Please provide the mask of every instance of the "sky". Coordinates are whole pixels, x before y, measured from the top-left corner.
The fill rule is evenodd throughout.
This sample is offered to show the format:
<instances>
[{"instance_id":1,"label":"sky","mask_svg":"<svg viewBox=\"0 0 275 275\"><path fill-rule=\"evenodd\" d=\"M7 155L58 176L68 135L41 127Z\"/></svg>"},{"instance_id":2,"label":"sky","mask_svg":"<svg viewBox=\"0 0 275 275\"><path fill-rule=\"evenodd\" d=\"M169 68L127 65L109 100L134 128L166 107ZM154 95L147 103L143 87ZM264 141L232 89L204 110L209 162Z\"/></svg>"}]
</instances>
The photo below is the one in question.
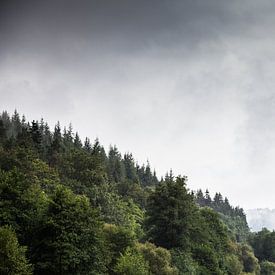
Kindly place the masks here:
<instances>
[{"instance_id":1,"label":"sky","mask_svg":"<svg viewBox=\"0 0 275 275\"><path fill-rule=\"evenodd\" d=\"M164 175L171 167L175 174L187 175L189 189L208 188L212 194L217 191L227 196L232 203L245 208L275 208L275 57L275 2L271 0L189 0L41 0L1 0L0 5L0 110L6 110L11 113L16 109L30 120L43 118L53 126L58 119L63 127L71 122L82 138L88 135L92 140L97 137L107 147L115 143L121 152L131 152L139 163L149 161L159 176Z\"/></svg>"}]
</instances>

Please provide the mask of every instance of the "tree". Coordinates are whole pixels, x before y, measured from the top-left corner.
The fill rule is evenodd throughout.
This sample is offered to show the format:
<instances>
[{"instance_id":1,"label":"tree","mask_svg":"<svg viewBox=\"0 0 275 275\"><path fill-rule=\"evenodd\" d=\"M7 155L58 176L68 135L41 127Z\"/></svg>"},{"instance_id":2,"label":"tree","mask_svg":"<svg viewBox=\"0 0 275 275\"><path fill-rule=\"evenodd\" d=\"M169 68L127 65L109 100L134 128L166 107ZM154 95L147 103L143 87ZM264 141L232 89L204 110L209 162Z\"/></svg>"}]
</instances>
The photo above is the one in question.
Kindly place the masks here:
<instances>
[{"instance_id":1,"label":"tree","mask_svg":"<svg viewBox=\"0 0 275 275\"><path fill-rule=\"evenodd\" d=\"M73 148L71 149L61 155L58 165L58 170L62 179L66 182L67 179L73 180L77 181L78 187L77 185L78 190L72 186L72 188L75 192L81 194L86 193L91 198L89 194L91 190L90 188L94 185L98 185L103 184L106 178L104 168L101 163L97 161L96 157L88 153L84 150Z\"/></svg>"},{"instance_id":2,"label":"tree","mask_svg":"<svg viewBox=\"0 0 275 275\"><path fill-rule=\"evenodd\" d=\"M274 275L275 273L275 263L267 261L263 261L263 263L262 261L260 265L261 269L261 273L259 274L264 275Z\"/></svg>"},{"instance_id":3,"label":"tree","mask_svg":"<svg viewBox=\"0 0 275 275\"><path fill-rule=\"evenodd\" d=\"M41 134L38 122L33 120L32 123L31 130L30 128L32 140L36 149L40 151L41 150L42 134Z\"/></svg>"},{"instance_id":4,"label":"tree","mask_svg":"<svg viewBox=\"0 0 275 275\"><path fill-rule=\"evenodd\" d=\"M143 255L135 249L132 249L128 248L124 254L119 258L117 264L115 268L115 274L122 275L149 275L150 273L149 266L148 262L144 259Z\"/></svg>"},{"instance_id":5,"label":"tree","mask_svg":"<svg viewBox=\"0 0 275 275\"><path fill-rule=\"evenodd\" d=\"M204 195L201 189L199 189L196 193L196 201L198 204L198 205L202 207L205 206L205 200Z\"/></svg>"},{"instance_id":6,"label":"tree","mask_svg":"<svg viewBox=\"0 0 275 275\"><path fill-rule=\"evenodd\" d=\"M176 266L179 271L179 274L190 275L198 275L199 267L198 263L193 259L191 253L189 252L185 252L180 249L173 249L171 250L170 250L172 257L172 262L174 266Z\"/></svg>"},{"instance_id":7,"label":"tree","mask_svg":"<svg viewBox=\"0 0 275 275\"><path fill-rule=\"evenodd\" d=\"M59 121L55 126L53 136L51 145L49 150L50 156L49 163L54 166L55 165L57 164L58 156L58 155L62 150L62 138L60 126Z\"/></svg>"},{"instance_id":8,"label":"tree","mask_svg":"<svg viewBox=\"0 0 275 275\"><path fill-rule=\"evenodd\" d=\"M12 116L11 123L11 136L13 137L17 137L17 135L21 132L22 128L20 117L17 111L18 110L15 110Z\"/></svg>"},{"instance_id":9,"label":"tree","mask_svg":"<svg viewBox=\"0 0 275 275\"><path fill-rule=\"evenodd\" d=\"M28 275L32 274L32 267L28 262L25 256L26 251L26 247L20 246L17 239L15 232L8 226L2 226L0 229L0 249L1 247L0 254L0 274L9 274L14 275L18 274L23 275Z\"/></svg>"},{"instance_id":10,"label":"tree","mask_svg":"<svg viewBox=\"0 0 275 275\"><path fill-rule=\"evenodd\" d=\"M169 251L161 247L156 247L154 244L147 242L144 244L138 243L137 245L137 249L143 256L148 262L149 264L150 273L152 274L159 275L176 275L179 273L178 272L177 268L173 267L171 263L171 255Z\"/></svg>"},{"instance_id":11,"label":"tree","mask_svg":"<svg viewBox=\"0 0 275 275\"><path fill-rule=\"evenodd\" d=\"M207 206L213 209L220 214L220 216L223 221L227 226L233 238L235 238L237 242L241 242L246 241L249 234L249 229L243 209L238 207L232 207L229 203L228 198L223 199L222 195L220 193L216 193L213 200L210 199L209 190L204 197L201 190L198 190L196 194L196 201L199 206L203 207Z\"/></svg>"},{"instance_id":12,"label":"tree","mask_svg":"<svg viewBox=\"0 0 275 275\"><path fill-rule=\"evenodd\" d=\"M232 275L241 275L243 270L243 265L238 256L239 255L230 254L228 255L226 255L225 262L225 266L227 273L227 274Z\"/></svg>"},{"instance_id":13,"label":"tree","mask_svg":"<svg viewBox=\"0 0 275 275\"><path fill-rule=\"evenodd\" d=\"M255 274L257 275L260 274L260 267L258 261L253 252L253 250L250 246L245 244L241 244L239 247L239 251L240 257L243 263L244 268L244 272Z\"/></svg>"},{"instance_id":14,"label":"tree","mask_svg":"<svg viewBox=\"0 0 275 275\"><path fill-rule=\"evenodd\" d=\"M221 208L223 204L223 199L221 194L220 193L216 193L213 200L213 209L218 212L221 212Z\"/></svg>"},{"instance_id":15,"label":"tree","mask_svg":"<svg viewBox=\"0 0 275 275\"><path fill-rule=\"evenodd\" d=\"M121 155L118 150L116 146L112 147L111 145L108 156L108 168L107 166L108 176L109 180L117 183L125 179L125 169L123 161L122 163Z\"/></svg>"},{"instance_id":16,"label":"tree","mask_svg":"<svg viewBox=\"0 0 275 275\"><path fill-rule=\"evenodd\" d=\"M32 252L32 258L35 265L35 272L38 274L103 274L106 269L106 265L109 259L104 256L104 247L102 231L102 224L99 218L97 211L91 207L87 197L83 196L75 195L68 189L62 186L58 186L50 197L49 205L45 221L37 231L34 236L35 241Z\"/></svg>"},{"instance_id":17,"label":"tree","mask_svg":"<svg viewBox=\"0 0 275 275\"><path fill-rule=\"evenodd\" d=\"M133 248L135 243L135 239L134 232L127 228L121 226L117 226L112 224L105 224L104 229L105 242L106 242L108 248L108 252L110 255L111 261L108 265L108 272L109 274L113 274L115 265L116 265L118 260L120 256L126 252L127 248Z\"/></svg>"},{"instance_id":18,"label":"tree","mask_svg":"<svg viewBox=\"0 0 275 275\"><path fill-rule=\"evenodd\" d=\"M91 142L90 144L90 139L87 137L86 136L84 143L84 150L85 150L90 153L92 149Z\"/></svg>"},{"instance_id":19,"label":"tree","mask_svg":"<svg viewBox=\"0 0 275 275\"><path fill-rule=\"evenodd\" d=\"M69 149L73 147L74 140L73 135L74 135L73 132L73 128L71 123L70 122L68 129L64 128L63 135L64 144L67 150L68 149Z\"/></svg>"},{"instance_id":20,"label":"tree","mask_svg":"<svg viewBox=\"0 0 275 275\"><path fill-rule=\"evenodd\" d=\"M205 196L205 206L211 207L212 203L212 200L208 189L206 189Z\"/></svg>"},{"instance_id":21,"label":"tree","mask_svg":"<svg viewBox=\"0 0 275 275\"><path fill-rule=\"evenodd\" d=\"M27 175L15 168L7 172L0 169L0 199L1 203L0 220L0 225L4 225L8 224L14 228L16 232L20 242L26 245L30 245L30 241L32 240L32 234L35 230L37 224L39 224L47 206L47 200L46 195L42 190L39 183L35 182L34 178L37 179L37 175L33 175L34 179L31 174ZM31 171L35 174L36 171Z\"/></svg>"},{"instance_id":22,"label":"tree","mask_svg":"<svg viewBox=\"0 0 275 275\"><path fill-rule=\"evenodd\" d=\"M125 167L126 177L129 180L134 183L137 183L138 181L137 170L136 172L135 162L133 157L131 153L128 153L124 155L123 162Z\"/></svg>"},{"instance_id":23,"label":"tree","mask_svg":"<svg viewBox=\"0 0 275 275\"><path fill-rule=\"evenodd\" d=\"M54 152L53 151L51 147L52 145L52 141L53 137L49 127L47 123L45 123L43 128L44 128L42 136L42 142L41 140L42 148L41 157L44 161L48 161L50 158L50 153Z\"/></svg>"},{"instance_id":24,"label":"tree","mask_svg":"<svg viewBox=\"0 0 275 275\"><path fill-rule=\"evenodd\" d=\"M191 233L191 242L190 246L192 254L193 259L197 262L199 266L199 270L204 274L222 274L222 272L225 268L225 258L228 253L229 249L229 237L227 229L220 219L218 214L211 209L207 207L199 209L199 214L196 219L196 222Z\"/></svg>"},{"instance_id":25,"label":"tree","mask_svg":"<svg viewBox=\"0 0 275 275\"><path fill-rule=\"evenodd\" d=\"M81 149L82 147L82 143L80 138L78 132L76 132L74 140L74 145L76 148Z\"/></svg>"},{"instance_id":26,"label":"tree","mask_svg":"<svg viewBox=\"0 0 275 275\"><path fill-rule=\"evenodd\" d=\"M146 224L149 240L159 246L170 249L176 247L185 247L189 237L193 221L193 215L196 209L193 197L186 189L186 177L177 177L176 180L169 179L158 185L153 193L148 197L148 208L147 210L148 216Z\"/></svg>"},{"instance_id":27,"label":"tree","mask_svg":"<svg viewBox=\"0 0 275 275\"><path fill-rule=\"evenodd\" d=\"M3 143L6 138L6 128L2 119L0 117L0 143Z\"/></svg>"},{"instance_id":28,"label":"tree","mask_svg":"<svg viewBox=\"0 0 275 275\"><path fill-rule=\"evenodd\" d=\"M91 149L91 154L96 162L97 162L98 166L100 166L103 170L104 168L104 173L106 173L107 167L107 157L104 148L100 143L98 139L99 138L96 138L93 145Z\"/></svg>"},{"instance_id":29,"label":"tree","mask_svg":"<svg viewBox=\"0 0 275 275\"><path fill-rule=\"evenodd\" d=\"M271 262L275 262L275 231L271 232L265 228L264 228L259 232L255 233L250 239L250 241L249 241L255 252L256 257L261 261L262 261L266 260Z\"/></svg>"}]
</instances>

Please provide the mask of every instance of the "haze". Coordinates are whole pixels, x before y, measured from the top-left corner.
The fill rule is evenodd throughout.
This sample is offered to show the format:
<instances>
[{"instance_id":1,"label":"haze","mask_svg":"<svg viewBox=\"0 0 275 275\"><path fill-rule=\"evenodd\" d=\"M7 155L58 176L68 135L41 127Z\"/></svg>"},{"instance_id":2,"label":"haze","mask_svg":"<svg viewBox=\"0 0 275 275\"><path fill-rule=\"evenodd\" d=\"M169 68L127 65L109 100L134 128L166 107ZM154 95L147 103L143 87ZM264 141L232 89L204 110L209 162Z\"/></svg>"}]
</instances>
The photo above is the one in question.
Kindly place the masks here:
<instances>
[{"instance_id":1,"label":"haze","mask_svg":"<svg viewBox=\"0 0 275 275\"><path fill-rule=\"evenodd\" d=\"M44 117L52 127L57 120L64 126L71 122L82 137L98 138L108 148L109 144L116 144L122 152L130 151L140 163L149 161L160 177L172 167L175 174L187 175L189 189L208 188L212 192L218 191L227 196L233 204L248 208L266 207L275 208L274 194L275 190L275 87L274 68L275 60L274 1L244 0L240 1L184 0L126 0L74 1L70 0L24 1L1 1L0 12L0 110L7 110L12 113L16 109L30 120Z\"/></svg>"}]
</instances>

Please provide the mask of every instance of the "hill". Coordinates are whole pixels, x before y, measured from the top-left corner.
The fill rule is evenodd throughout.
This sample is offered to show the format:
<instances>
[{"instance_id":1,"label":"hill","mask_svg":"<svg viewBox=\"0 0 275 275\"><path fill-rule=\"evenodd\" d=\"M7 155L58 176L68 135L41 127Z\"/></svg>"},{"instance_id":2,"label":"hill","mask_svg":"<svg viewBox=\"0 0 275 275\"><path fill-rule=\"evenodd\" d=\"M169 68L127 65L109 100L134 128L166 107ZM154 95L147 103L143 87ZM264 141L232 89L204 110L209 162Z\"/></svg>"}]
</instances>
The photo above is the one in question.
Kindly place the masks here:
<instances>
[{"instance_id":1,"label":"hill","mask_svg":"<svg viewBox=\"0 0 275 275\"><path fill-rule=\"evenodd\" d=\"M242 208L231 207L228 200L217 193L213 200L207 194L195 193L187 189L187 176L175 176L172 171L159 180L149 164L141 165L137 163L131 153L122 155L114 145L107 152L97 139L92 143L88 137L83 142L70 126L62 131L58 122L52 132L44 120L28 122L15 111L11 117L6 111L0 115L0 243L2 249L0 257L0 274L121 274L138 275L161 274L165 275L182 274L206 275L215 274L260 274L260 264L246 238L246 221ZM262 262L273 261L272 255L263 255L259 252ZM266 239L262 238L254 242L250 239L252 246ZM267 268L273 268L273 263L269 262Z\"/></svg>"}]
</instances>

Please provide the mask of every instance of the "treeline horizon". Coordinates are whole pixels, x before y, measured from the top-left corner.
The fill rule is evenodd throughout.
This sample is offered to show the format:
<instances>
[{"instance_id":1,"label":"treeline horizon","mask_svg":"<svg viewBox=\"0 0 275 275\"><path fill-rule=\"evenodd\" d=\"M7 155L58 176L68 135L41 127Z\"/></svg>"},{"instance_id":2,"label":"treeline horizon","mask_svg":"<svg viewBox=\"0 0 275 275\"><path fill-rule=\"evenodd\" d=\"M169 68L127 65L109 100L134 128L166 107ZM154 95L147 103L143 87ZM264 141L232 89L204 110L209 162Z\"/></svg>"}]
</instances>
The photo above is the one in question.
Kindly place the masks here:
<instances>
[{"instance_id":1,"label":"treeline horizon","mask_svg":"<svg viewBox=\"0 0 275 275\"><path fill-rule=\"evenodd\" d=\"M169 174L174 174L173 169L169 168L165 174L158 176L155 169L152 170L149 159L147 159L146 164L144 162L140 165L138 160L136 160L131 152L126 151L123 155L119 150L116 144L109 144L109 152L106 153L104 146L100 144L100 140L98 137L94 138L94 145L91 141L91 138L87 137L81 139L77 130L74 134L73 125L70 121L69 125L62 127L60 121L56 121L53 132L46 120L42 117L38 120L27 121L26 116L23 114L21 118L16 108L12 116L7 111L3 111L0 115L0 127L4 127L1 124L5 125L9 130L6 134L8 138L16 138L19 132L20 134L23 127L26 127L27 131L33 131L32 128L48 137L42 138L41 143L43 139L47 143L43 146L50 148L49 143L53 141L54 135L58 135L61 134L62 139L66 139L70 142L72 142L77 146L89 150L97 146L101 147L102 153L107 157L113 154L118 154L126 163L129 158L135 165L137 171L140 169L146 172L146 176L141 176L141 172L136 173L142 177L138 178L146 184L149 185L150 180L149 179L153 177L153 183L158 183L164 180L165 177L169 177ZM225 195L224 199L220 192L216 192L213 196L213 200L216 200L217 196L219 196L219 200L223 199L225 200L225 204L229 204L229 200ZM204 194L206 201L206 206L211 196L209 190L206 186ZM203 190L200 188L197 190L193 190L193 192L198 194L201 198ZM122 175L126 175L127 163L124 168L122 163ZM236 206L235 208L243 212L243 208ZM200 199L197 200L200 204ZM58 131L58 134L54 133Z\"/></svg>"},{"instance_id":2,"label":"treeline horizon","mask_svg":"<svg viewBox=\"0 0 275 275\"><path fill-rule=\"evenodd\" d=\"M272 274L275 270L275 235L268 231L255 235L250 232L243 209L231 205L228 199L217 192L212 198L207 190L192 191L187 189L187 176L174 176L172 170L159 180L149 162L139 165L131 153L121 154L116 146L110 146L108 153L97 139L92 143L88 137L82 142L77 132L74 133L71 125L63 130L58 122L52 131L45 120L28 122L15 111L11 117L5 110L0 116L0 244L3 250L0 256L0 274L127 274L132 275L158 274L162 275L177 274L205 275L209 274ZM269 254L260 250L264 242L274 242L274 246L268 248Z\"/></svg>"}]
</instances>

